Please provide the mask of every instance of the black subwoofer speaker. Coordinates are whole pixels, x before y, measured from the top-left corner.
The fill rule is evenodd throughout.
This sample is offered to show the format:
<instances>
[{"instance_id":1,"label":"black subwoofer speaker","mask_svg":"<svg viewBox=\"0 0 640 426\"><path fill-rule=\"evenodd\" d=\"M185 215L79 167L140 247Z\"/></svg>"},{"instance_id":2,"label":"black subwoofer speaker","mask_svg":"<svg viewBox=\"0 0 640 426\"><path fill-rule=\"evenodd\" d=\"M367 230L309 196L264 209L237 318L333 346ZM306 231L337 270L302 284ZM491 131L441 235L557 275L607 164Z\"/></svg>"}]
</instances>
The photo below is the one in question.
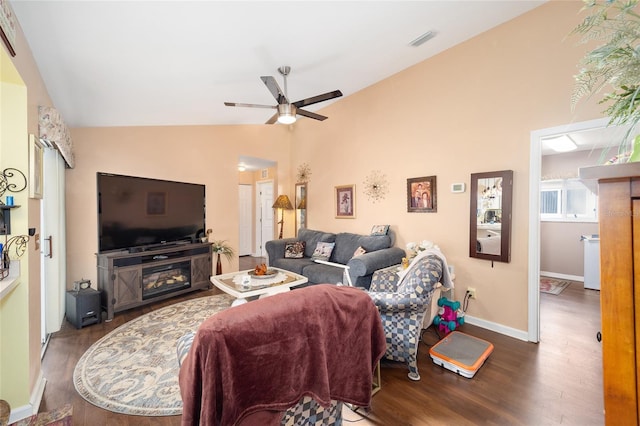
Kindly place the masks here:
<instances>
[{"instance_id":1,"label":"black subwoofer speaker","mask_svg":"<svg viewBox=\"0 0 640 426\"><path fill-rule=\"evenodd\" d=\"M66 312L67 320L78 329L88 325L96 324L101 322L101 307L100 292L93 289L83 289L76 291L72 290L66 292Z\"/></svg>"}]
</instances>

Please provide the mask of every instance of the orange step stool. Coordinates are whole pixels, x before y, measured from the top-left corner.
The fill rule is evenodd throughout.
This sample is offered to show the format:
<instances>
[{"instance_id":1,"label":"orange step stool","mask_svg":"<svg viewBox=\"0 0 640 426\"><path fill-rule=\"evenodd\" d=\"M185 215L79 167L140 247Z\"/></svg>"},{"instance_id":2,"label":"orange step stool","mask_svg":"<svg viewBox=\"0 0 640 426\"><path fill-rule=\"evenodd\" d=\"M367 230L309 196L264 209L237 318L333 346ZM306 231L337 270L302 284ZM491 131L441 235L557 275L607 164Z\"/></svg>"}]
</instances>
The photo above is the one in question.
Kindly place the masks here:
<instances>
[{"instance_id":1,"label":"orange step stool","mask_svg":"<svg viewBox=\"0 0 640 426\"><path fill-rule=\"evenodd\" d=\"M467 378L472 378L488 357L492 353L494 346L489 342L466 334L458 331L451 331L447 336L431 347L429 353L434 363Z\"/></svg>"}]
</instances>

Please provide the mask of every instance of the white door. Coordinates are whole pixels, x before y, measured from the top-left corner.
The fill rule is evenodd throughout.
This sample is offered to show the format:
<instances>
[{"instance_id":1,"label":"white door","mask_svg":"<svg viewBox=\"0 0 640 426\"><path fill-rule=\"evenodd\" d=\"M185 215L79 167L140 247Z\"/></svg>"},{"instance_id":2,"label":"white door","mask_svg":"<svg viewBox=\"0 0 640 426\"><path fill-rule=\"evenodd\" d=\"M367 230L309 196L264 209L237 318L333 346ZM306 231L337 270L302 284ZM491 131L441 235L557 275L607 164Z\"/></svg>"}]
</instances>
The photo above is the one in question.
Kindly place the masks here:
<instances>
[{"instance_id":1,"label":"white door","mask_svg":"<svg viewBox=\"0 0 640 426\"><path fill-rule=\"evenodd\" d=\"M252 185L240 184L239 187L239 244L238 255L240 256L251 255L252 251L253 230L252 221L252 213L253 209L252 196Z\"/></svg>"},{"instance_id":2,"label":"white door","mask_svg":"<svg viewBox=\"0 0 640 426\"><path fill-rule=\"evenodd\" d=\"M264 182L258 182L256 194L256 229L260 231L256 231L256 245L255 256L264 257L266 253L264 246L266 242L273 239L274 231L274 225L273 206L274 199L273 192L273 181L266 181Z\"/></svg>"},{"instance_id":3,"label":"white door","mask_svg":"<svg viewBox=\"0 0 640 426\"><path fill-rule=\"evenodd\" d=\"M41 202L41 275L42 338L44 344L48 335L59 330L63 321L65 313L66 269L65 211L65 167L64 160L55 148L45 147L43 157L43 198Z\"/></svg>"}]
</instances>

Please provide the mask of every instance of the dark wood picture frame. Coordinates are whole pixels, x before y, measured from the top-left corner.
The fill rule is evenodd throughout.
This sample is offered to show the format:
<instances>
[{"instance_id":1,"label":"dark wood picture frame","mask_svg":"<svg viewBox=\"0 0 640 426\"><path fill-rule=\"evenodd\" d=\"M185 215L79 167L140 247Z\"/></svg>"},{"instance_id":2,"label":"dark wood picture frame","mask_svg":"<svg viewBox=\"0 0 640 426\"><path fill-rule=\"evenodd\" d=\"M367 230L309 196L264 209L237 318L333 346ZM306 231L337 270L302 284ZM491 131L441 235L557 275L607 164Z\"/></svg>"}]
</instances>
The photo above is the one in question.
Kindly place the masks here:
<instances>
[{"instance_id":1,"label":"dark wood picture frame","mask_svg":"<svg viewBox=\"0 0 640 426\"><path fill-rule=\"evenodd\" d=\"M491 172L475 173L471 174L470 197L470 222L469 245L469 257L508 263L511 259L511 243L513 174L511 169ZM487 208L481 208L482 200L488 198L499 202L499 206L491 206ZM488 251L484 245L488 242L487 246L493 249ZM487 192L489 188L491 192Z\"/></svg>"},{"instance_id":2,"label":"dark wood picture frame","mask_svg":"<svg viewBox=\"0 0 640 426\"><path fill-rule=\"evenodd\" d=\"M429 212L427 213L437 212L437 180L436 176L426 176L422 177L412 178L407 179L407 211L410 212Z\"/></svg>"}]
</instances>

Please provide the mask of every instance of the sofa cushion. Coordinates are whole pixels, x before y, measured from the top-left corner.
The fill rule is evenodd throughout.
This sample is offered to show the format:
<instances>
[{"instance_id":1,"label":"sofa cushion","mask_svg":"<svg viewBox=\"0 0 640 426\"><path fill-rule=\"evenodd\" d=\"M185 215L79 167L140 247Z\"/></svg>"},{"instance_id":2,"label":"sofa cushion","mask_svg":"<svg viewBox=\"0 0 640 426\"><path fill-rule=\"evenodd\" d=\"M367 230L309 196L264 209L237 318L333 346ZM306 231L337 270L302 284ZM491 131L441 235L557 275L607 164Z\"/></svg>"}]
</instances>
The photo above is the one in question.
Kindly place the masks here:
<instances>
[{"instance_id":1,"label":"sofa cushion","mask_svg":"<svg viewBox=\"0 0 640 426\"><path fill-rule=\"evenodd\" d=\"M322 232L309 229L300 229L298 233L298 240L305 241L306 244L304 254L305 252L305 256L310 258L314 252L318 242L335 242L335 234Z\"/></svg>"},{"instance_id":2,"label":"sofa cushion","mask_svg":"<svg viewBox=\"0 0 640 426\"><path fill-rule=\"evenodd\" d=\"M296 241L294 242L286 243L285 248L285 253L284 258L303 258L306 244L305 241Z\"/></svg>"},{"instance_id":3,"label":"sofa cushion","mask_svg":"<svg viewBox=\"0 0 640 426\"><path fill-rule=\"evenodd\" d=\"M272 260L270 258L270 266L279 268L303 275L303 269L308 266L316 263L309 258L304 257L306 258L294 259L281 258Z\"/></svg>"},{"instance_id":4,"label":"sofa cushion","mask_svg":"<svg viewBox=\"0 0 640 426\"><path fill-rule=\"evenodd\" d=\"M313 262L313 263L304 268L304 274L308 279L310 283L320 284L325 283L330 284L345 283L344 274L344 269L339 267L323 264Z\"/></svg>"},{"instance_id":5,"label":"sofa cushion","mask_svg":"<svg viewBox=\"0 0 640 426\"><path fill-rule=\"evenodd\" d=\"M362 255L366 253L367 251L363 248L360 246L359 246L354 253L352 257L357 257Z\"/></svg>"},{"instance_id":6,"label":"sofa cushion","mask_svg":"<svg viewBox=\"0 0 640 426\"><path fill-rule=\"evenodd\" d=\"M318 242L316 248L312 254L311 259L315 260L319 260L328 261L335 247L335 243L323 242Z\"/></svg>"},{"instance_id":7,"label":"sofa cushion","mask_svg":"<svg viewBox=\"0 0 640 426\"><path fill-rule=\"evenodd\" d=\"M372 228L370 235L376 236L377 235L387 235L390 225L374 225Z\"/></svg>"},{"instance_id":8,"label":"sofa cushion","mask_svg":"<svg viewBox=\"0 0 640 426\"><path fill-rule=\"evenodd\" d=\"M347 233L338 233L335 238L336 245L331 256L331 261L338 263L345 264L352 258L356 250L361 247L368 252L374 251L390 247L391 241L389 235L379 236L364 236L359 234Z\"/></svg>"}]
</instances>

